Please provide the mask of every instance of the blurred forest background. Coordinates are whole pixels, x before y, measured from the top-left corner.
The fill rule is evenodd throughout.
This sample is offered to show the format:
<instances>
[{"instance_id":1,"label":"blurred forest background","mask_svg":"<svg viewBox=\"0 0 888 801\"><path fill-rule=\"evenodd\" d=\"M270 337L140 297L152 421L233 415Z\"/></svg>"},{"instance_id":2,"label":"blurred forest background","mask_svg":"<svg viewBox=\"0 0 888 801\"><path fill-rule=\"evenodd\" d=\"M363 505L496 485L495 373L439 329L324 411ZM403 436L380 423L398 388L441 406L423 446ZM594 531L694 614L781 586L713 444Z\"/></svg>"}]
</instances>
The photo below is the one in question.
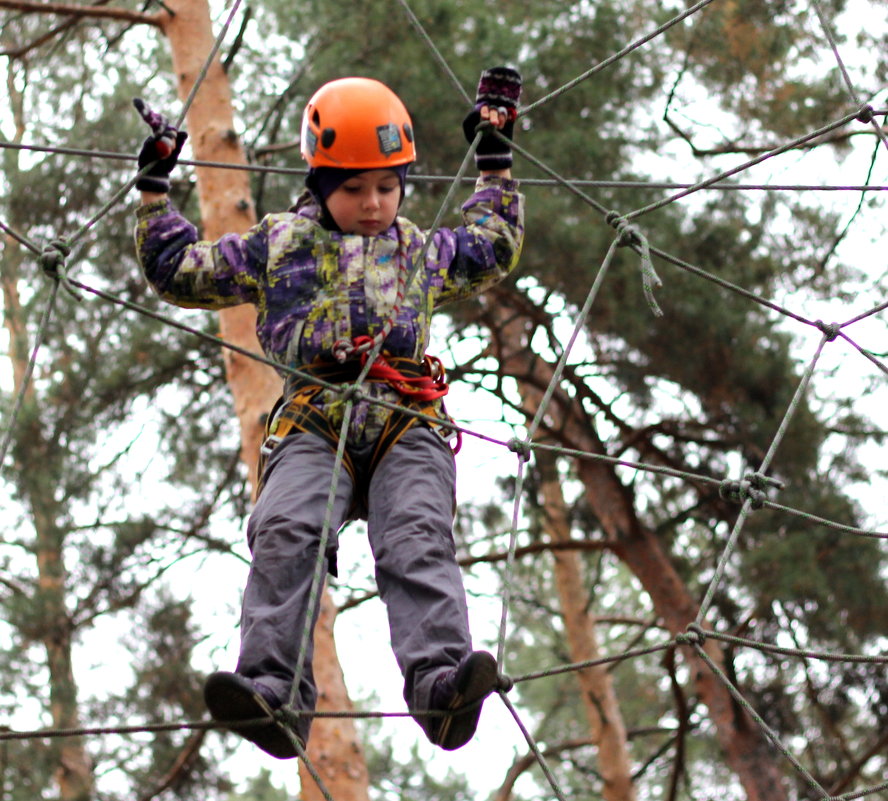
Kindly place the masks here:
<instances>
[{"instance_id":1,"label":"blurred forest background","mask_svg":"<svg viewBox=\"0 0 888 801\"><path fill-rule=\"evenodd\" d=\"M464 437L457 531L478 646L497 650L502 598L508 590L503 669L515 677L652 647L652 653L517 683L509 695L552 773L546 779L500 700L489 699L476 740L456 755L436 751L405 718L359 719L349 751L321 726L311 745L337 800L534 801L553 798L552 780L570 799L813 799L874 788L888 770L886 543L826 524L884 531L885 315L874 314L844 330L871 358L841 337L828 344L773 453L768 452L824 334L813 322L848 321L885 301L883 193L888 158L882 125L888 98L888 4L880 0L713 0L671 25L689 6L669 0L411 0L263 0L238 6L219 52L222 80L230 85L236 133L191 127L186 162L211 138L236 140L253 171L241 173L255 216L287 208L300 192L299 123L304 102L322 82L345 75L375 76L399 92L414 118L419 156L404 214L425 225L432 222L467 151L460 126L468 104L448 73L472 96L481 68L507 62L524 74L524 106L515 141L548 169L515 156L528 204L526 245L517 274L479 300L441 311L433 352L445 359L454 387L449 409L467 428L503 442L525 435L615 233L600 211L650 209L631 220L656 251L658 318L645 300L638 252L617 250L534 438L539 444L516 482L516 456L498 443ZM60 292L29 382L25 376L51 286L28 247L80 231L131 178L145 129L130 103L137 95L175 119L182 108L181 74L173 62L170 15L202 0L98 0L93 6L0 0L0 274L3 308L0 408L10 445L0 478L0 723L15 730L101 728L202 720L202 676L233 667L240 591L248 560L243 535L251 490L223 354L217 345L87 293L79 303ZM218 731L171 730L0 741L1 801L276 801L323 797L295 770ZM330 587L346 687L356 709L404 712L366 545L356 524L342 537L341 579ZM66 265L72 278L213 335L221 328L216 314L167 308L148 289L133 255L134 192L119 198L74 244ZM784 487L767 495L785 508L752 511L725 565L718 566L742 507L719 492L718 480L741 478L764 462ZM805 659L711 638L699 650L676 642L703 608L706 627L736 638L862 659ZM196 170L185 163L174 174L172 198L196 222L207 215ZM705 662L701 649L739 690L806 772L774 748ZM796 141L791 147L708 188L666 203L673 193ZM560 452L561 447L664 468L656 472ZM867 103L883 115L837 126ZM210 4L215 36L231 7ZM465 183L444 218L454 226ZM585 197L560 185L553 173L575 182ZM563 93L551 94L621 52Z\"/></svg>"}]
</instances>

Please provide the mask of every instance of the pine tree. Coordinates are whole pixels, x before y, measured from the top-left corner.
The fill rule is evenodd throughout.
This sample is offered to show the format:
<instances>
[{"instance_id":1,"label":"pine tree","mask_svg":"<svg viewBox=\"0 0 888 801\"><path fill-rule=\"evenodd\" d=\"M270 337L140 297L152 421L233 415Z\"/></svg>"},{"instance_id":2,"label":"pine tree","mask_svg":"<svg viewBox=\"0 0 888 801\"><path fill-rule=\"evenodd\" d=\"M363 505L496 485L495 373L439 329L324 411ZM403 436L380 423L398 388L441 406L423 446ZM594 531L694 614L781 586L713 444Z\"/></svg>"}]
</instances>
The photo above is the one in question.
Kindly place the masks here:
<instances>
[{"instance_id":1,"label":"pine tree","mask_svg":"<svg viewBox=\"0 0 888 801\"><path fill-rule=\"evenodd\" d=\"M198 636L181 598L162 591L163 574L200 551L231 552L218 521L241 519L249 507L246 472L235 460L243 443L229 413L223 359L214 347L89 298L78 305L62 291L17 427L5 474L4 595L3 706L15 728L26 706L48 727L142 715L154 706L168 719L200 715L198 671L188 664ZM681 179L711 175L854 110L815 15L783 3L712 4L521 118L516 141L560 175L595 183L583 187L599 209L562 188L528 182L528 235L518 276L486 299L450 310L453 343L477 334L489 347L452 371L451 380L497 388L510 425L532 419L558 353L565 318L573 322L615 233L601 210L625 213L665 199L670 191L639 186L656 169L651 154L685 156ZM766 298L788 298L805 309L868 280L840 256L859 216L825 211L807 196L706 193L645 212L633 221L649 243L675 260L654 255L665 318L654 318L643 295L638 253L619 249L581 333L585 352L570 364L538 441L720 478L760 465L800 379L799 330L763 307L676 267L681 260ZM572 632L583 611L604 655L656 643L684 632L700 603L739 510L710 483L683 482L587 460L561 457L529 463L519 560L505 580L515 592L510 627L528 635L507 642L507 668L515 674L574 660ZM342 74L373 75L402 94L417 124L420 175L452 176L466 151L459 126L467 103L396 3L282 3L270 0L242 15L243 35L221 51L247 156L256 166L291 169L249 176L256 214L288 208L302 183L297 143L302 105L319 84ZM155 103L175 108L173 75L165 40L133 34L164 17L108 7L102 20L35 15L27 5L0 0L12 139L132 153L143 135L128 100L150 88ZM778 510L752 513L707 618L740 637L839 652L877 652L884 632L883 548ZM752 798L804 797L808 787L768 749L688 647L610 666L600 686L618 706L638 797L701 797L717 787ZM469 95L482 66L514 62L525 75L525 100L531 104L660 25L674 12L647 0L481 4L452 0L410 6ZM706 650L781 737L801 745L800 758L834 794L878 782L888 693L879 663L808 663L707 640ZM852 525L867 519L845 487L868 475L856 457L857 443L885 436L850 395L804 397L772 461L781 503ZM133 172L131 163L5 149L0 220L40 243L75 230ZM530 718L559 782L576 798L601 794L610 771L575 675L517 684L512 696ZM75 738L25 745L3 741L3 787L23 799L47 793L56 772L63 798L99 797L107 766L133 746L110 738L95 747ZM170 777L182 797L223 797L225 782L190 732L159 736L122 767L129 797L154 793ZM158 306L138 278L129 240L129 209L116 208L77 245L68 260L75 274L152 309ZM4 311L15 389L20 388L48 286L32 254L8 237L1 247ZM136 621L146 640L132 645L144 670L123 691L92 699L79 678L78 648L106 619ZM512 482L492 510L463 509L460 531L470 559L503 549ZM404 210L409 217L430 222L447 191L448 181L416 181ZM873 131L846 126L799 146L841 160ZM167 648L184 664L180 697L142 651ZM885 84L885 65L874 59L853 70L858 97L869 99ZM399 792L383 774L410 777L410 765L378 768L372 756L373 792L383 799ZM175 177L174 199L197 220L192 177L184 166ZM497 799L518 798L513 782L533 767L519 755ZM212 316L162 310L209 332L219 329ZM563 489L562 533L555 549L552 518L557 484ZM876 24L854 33L859 46L881 52ZM516 158L520 178L552 177ZM817 4L830 23L846 6L837 2ZM847 48L852 32L839 29L837 46ZM570 555L573 586L559 572ZM157 609L179 622L165 630ZM16 394L3 396L5 422ZM155 459L137 461L146 441Z\"/></svg>"}]
</instances>

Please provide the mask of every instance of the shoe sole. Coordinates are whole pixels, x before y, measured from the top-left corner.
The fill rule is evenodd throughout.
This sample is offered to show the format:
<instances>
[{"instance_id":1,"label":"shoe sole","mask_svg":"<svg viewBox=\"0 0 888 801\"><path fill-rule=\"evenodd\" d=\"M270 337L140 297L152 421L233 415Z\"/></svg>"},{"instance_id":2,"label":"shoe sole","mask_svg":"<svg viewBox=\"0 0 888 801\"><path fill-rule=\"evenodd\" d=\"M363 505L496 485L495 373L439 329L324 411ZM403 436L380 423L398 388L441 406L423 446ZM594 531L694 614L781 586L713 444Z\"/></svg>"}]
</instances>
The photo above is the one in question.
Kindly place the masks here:
<instances>
[{"instance_id":1,"label":"shoe sole","mask_svg":"<svg viewBox=\"0 0 888 801\"><path fill-rule=\"evenodd\" d=\"M277 722L244 726L235 725L240 721L257 720L264 718L273 718L274 712L262 696L250 686L247 680L237 674L216 673L210 676L205 684L204 693L205 701L211 715L215 721L225 724L227 728L256 745L271 756L280 759L290 759L298 756L298 752L290 737L287 729Z\"/></svg>"},{"instance_id":2,"label":"shoe sole","mask_svg":"<svg viewBox=\"0 0 888 801\"><path fill-rule=\"evenodd\" d=\"M443 717L434 742L445 750L455 750L466 744L475 733L480 716L483 700L495 690L498 684L497 664L493 656L485 652L476 652L471 655L462 668L464 674L457 677L457 692L448 707L448 714Z\"/></svg>"}]
</instances>

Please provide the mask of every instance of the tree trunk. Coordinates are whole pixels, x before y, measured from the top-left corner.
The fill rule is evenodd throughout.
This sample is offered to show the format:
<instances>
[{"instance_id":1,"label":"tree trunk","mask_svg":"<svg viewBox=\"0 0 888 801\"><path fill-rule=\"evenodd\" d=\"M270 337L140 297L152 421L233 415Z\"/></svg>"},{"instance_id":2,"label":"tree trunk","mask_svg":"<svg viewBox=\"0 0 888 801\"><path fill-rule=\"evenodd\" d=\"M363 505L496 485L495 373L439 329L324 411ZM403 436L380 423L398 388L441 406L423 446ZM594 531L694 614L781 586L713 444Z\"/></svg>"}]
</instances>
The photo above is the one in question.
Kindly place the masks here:
<instances>
[{"instance_id":1,"label":"tree trunk","mask_svg":"<svg viewBox=\"0 0 888 801\"><path fill-rule=\"evenodd\" d=\"M72 666L73 627L66 606L67 574L62 555L64 533L57 528L55 520L62 510L43 501L32 505L32 517L36 530L38 566L38 581L37 600L40 616L38 628L46 649L50 694L50 710L54 727L60 729L75 729L81 726L78 705L78 694ZM92 763L86 751L83 736L56 739L49 746L54 752L55 776L59 789L59 801L88 801L92 798L93 784Z\"/></svg>"},{"instance_id":2,"label":"tree trunk","mask_svg":"<svg viewBox=\"0 0 888 801\"><path fill-rule=\"evenodd\" d=\"M312 744L311 758L325 786L330 789L335 801L365 801L368 797L369 777L361 745L356 736L353 718L328 717L314 720L310 743ZM354 708L347 694L339 690L345 685L335 646L333 631L337 610L329 594L325 592L321 599L321 612L315 631L314 675L319 689L317 710L321 712L351 712ZM310 793L303 789L303 801L312 801L322 798L313 782Z\"/></svg>"},{"instance_id":3,"label":"tree trunk","mask_svg":"<svg viewBox=\"0 0 888 801\"><path fill-rule=\"evenodd\" d=\"M246 162L234 125L229 83L218 58L214 60L187 114L191 146L196 159L241 164ZM264 434L264 419L281 390L281 379L271 367L225 349L227 375L241 427L242 457L248 468L255 489L258 451ZM307 755L316 764L324 766L323 779L333 798L360 801L368 798L366 766L352 718L319 718L314 722ZM255 221L247 171L198 167L197 175L203 235L212 240L226 233L244 233ZM163 30L169 38L180 97L187 98L214 43L207 0L181 0L174 5L175 16L165 16ZM331 602L325 590L322 606L327 615L315 629L315 671L323 707L340 710L351 708L333 641ZM247 305L220 312L221 335L230 342L261 354L255 331L256 311ZM300 764L303 801L322 800L323 794Z\"/></svg>"},{"instance_id":4,"label":"tree trunk","mask_svg":"<svg viewBox=\"0 0 888 801\"><path fill-rule=\"evenodd\" d=\"M37 582L32 601L33 609L29 634L36 641L41 642L46 652L49 681L50 712L54 728L80 728L77 687L72 670L73 629L67 607L67 573L63 553L65 533L57 525L64 511L53 502L52 491L44 486L46 465L56 461L48 455L52 444L45 439L45 431L33 413L33 405L36 401L32 385L23 386L31 350L18 290L23 261L22 248L12 237L7 237L0 268L5 326L9 337L9 355L12 365L14 395L25 391L24 413L31 407L31 422L26 439L29 445L26 451L19 453L16 468L24 485L23 496L30 505L32 522L35 530L34 553L37 565ZM91 762L82 737L66 737L50 740L60 801L90 801L94 782ZM7 83L16 133L13 141L20 142L25 129L21 95L16 89L11 65ZM18 174L17 154L6 150L3 161L4 172L13 188L23 186ZM27 221L21 218L29 204L21 200L9 204L10 224L13 229L22 230Z\"/></svg>"},{"instance_id":5,"label":"tree trunk","mask_svg":"<svg viewBox=\"0 0 888 801\"><path fill-rule=\"evenodd\" d=\"M627 564L649 595L656 611L671 634L683 634L696 617L699 607L654 533L642 525L636 514L631 490L622 484L611 465L587 459L577 459L577 469L589 503L601 525L612 551ZM694 650L687 648L686 653L698 696L707 707L727 763L737 775L747 794L748 801L785 801L787 796L773 748L746 712L736 704L727 689ZM503 288L488 293L486 318L492 331L492 347L504 373L517 379L528 417L535 415L543 396L543 389L554 374L554 366L533 353L529 346L529 337L534 327L513 295ZM606 453L592 422L580 404L556 390L549 405L549 418L558 421L550 433L565 447L598 454ZM723 652L717 642L708 640L703 644L707 654L720 669L724 666Z\"/></svg>"},{"instance_id":6,"label":"tree trunk","mask_svg":"<svg viewBox=\"0 0 888 801\"><path fill-rule=\"evenodd\" d=\"M636 797L633 781L625 727L610 673L604 665L583 668L576 673L581 691L581 699L589 726L591 738L598 749L598 766L603 782L602 795L605 801L633 801ZM553 554L555 582L557 586L572 662L592 661L600 657L595 628L596 620L590 609L590 599L584 585L581 559L576 551L554 550ZM554 544L570 541L570 523L557 470L557 461L551 453L538 452L536 462L542 476L541 488L547 533Z\"/></svg>"}]
</instances>

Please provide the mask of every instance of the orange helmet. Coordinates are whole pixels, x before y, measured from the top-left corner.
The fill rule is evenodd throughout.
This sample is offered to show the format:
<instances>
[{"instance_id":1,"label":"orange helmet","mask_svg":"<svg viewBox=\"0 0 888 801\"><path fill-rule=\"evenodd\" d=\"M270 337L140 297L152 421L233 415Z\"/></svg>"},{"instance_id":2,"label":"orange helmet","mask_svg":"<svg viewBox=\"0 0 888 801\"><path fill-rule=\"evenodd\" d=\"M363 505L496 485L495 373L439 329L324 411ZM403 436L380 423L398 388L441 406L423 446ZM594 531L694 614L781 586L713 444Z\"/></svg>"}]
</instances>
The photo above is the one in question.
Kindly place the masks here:
<instances>
[{"instance_id":1,"label":"orange helmet","mask_svg":"<svg viewBox=\"0 0 888 801\"><path fill-rule=\"evenodd\" d=\"M413 129L409 115L400 98L381 82L369 78L349 77L328 82L318 89L308 102L303 115L300 146L303 157L311 167L382 169L413 162L416 158Z\"/></svg>"}]
</instances>

